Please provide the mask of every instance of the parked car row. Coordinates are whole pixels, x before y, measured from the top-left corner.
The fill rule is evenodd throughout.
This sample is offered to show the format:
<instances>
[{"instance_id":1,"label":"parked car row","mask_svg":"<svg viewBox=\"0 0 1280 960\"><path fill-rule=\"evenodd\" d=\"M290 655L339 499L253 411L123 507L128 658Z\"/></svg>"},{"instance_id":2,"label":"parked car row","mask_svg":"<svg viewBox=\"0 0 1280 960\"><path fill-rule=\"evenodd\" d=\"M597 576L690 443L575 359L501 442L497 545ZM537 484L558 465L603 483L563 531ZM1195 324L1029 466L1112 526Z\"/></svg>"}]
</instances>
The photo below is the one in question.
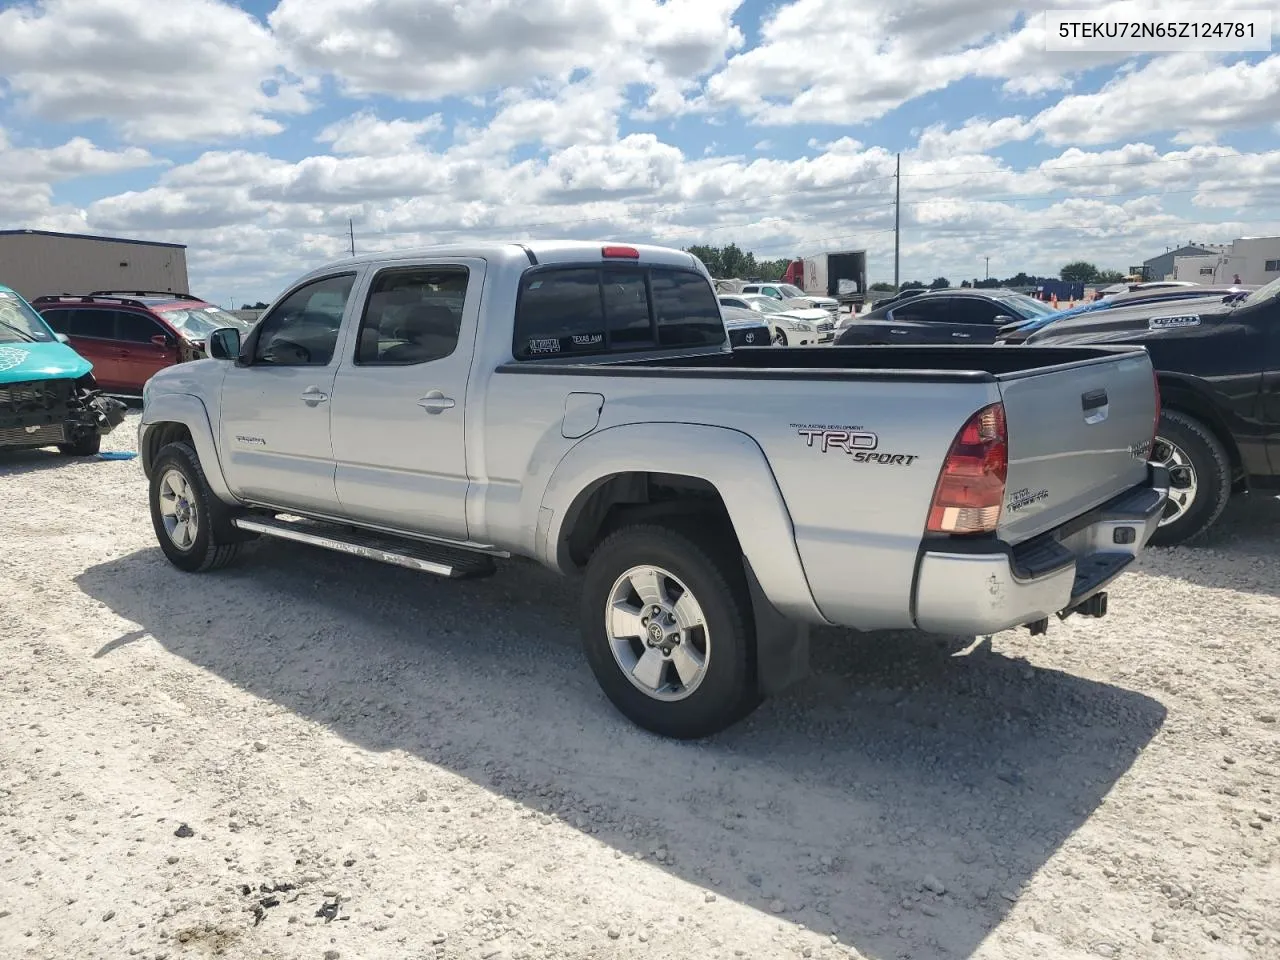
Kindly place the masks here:
<instances>
[{"instance_id":1,"label":"parked car row","mask_svg":"<svg viewBox=\"0 0 1280 960\"><path fill-rule=\"evenodd\" d=\"M769 328L771 341L780 346L806 346L832 342L835 335L836 322L831 311L821 308L789 307L783 302L766 294L744 292L736 295L722 295L718 297L722 310L750 311L763 320Z\"/></svg>"},{"instance_id":2,"label":"parked car row","mask_svg":"<svg viewBox=\"0 0 1280 960\"><path fill-rule=\"evenodd\" d=\"M147 381L163 368L204 357L207 335L214 329L231 326L246 332L250 326L221 308L188 294L151 291L97 291L81 296L43 296L29 303L10 288L0 287L0 449L25 449L55 446L65 455L90 456L99 452L101 439L123 420L125 406L116 397L140 397Z\"/></svg>"}]
</instances>

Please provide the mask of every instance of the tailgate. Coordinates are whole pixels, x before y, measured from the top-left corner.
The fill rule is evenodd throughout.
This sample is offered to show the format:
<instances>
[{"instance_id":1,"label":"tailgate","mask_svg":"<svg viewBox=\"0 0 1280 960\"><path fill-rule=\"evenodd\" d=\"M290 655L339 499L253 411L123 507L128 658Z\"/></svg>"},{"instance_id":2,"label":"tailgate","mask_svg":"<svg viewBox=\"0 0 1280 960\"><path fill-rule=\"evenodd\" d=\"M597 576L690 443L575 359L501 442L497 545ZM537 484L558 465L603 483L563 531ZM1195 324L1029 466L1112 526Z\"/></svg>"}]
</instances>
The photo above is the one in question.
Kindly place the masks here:
<instances>
[{"instance_id":1,"label":"tailgate","mask_svg":"<svg viewBox=\"0 0 1280 960\"><path fill-rule=\"evenodd\" d=\"M1015 544L1063 524L1146 479L1146 460L1154 431L1157 401L1153 369L1145 349L999 377L1008 430L1009 462L1005 501L999 528L1000 538Z\"/></svg>"}]
</instances>

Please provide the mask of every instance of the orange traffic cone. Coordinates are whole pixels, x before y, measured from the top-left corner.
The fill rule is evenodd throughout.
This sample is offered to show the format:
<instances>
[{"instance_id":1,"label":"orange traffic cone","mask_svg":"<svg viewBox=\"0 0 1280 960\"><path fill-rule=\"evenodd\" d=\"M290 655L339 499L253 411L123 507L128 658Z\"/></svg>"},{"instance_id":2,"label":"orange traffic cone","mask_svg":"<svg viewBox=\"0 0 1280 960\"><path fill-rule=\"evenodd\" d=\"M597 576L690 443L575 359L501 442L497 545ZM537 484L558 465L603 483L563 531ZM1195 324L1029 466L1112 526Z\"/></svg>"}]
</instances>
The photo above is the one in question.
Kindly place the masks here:
<instances>
[{"instance_id":1,"label":"orange traffic cone","mask_svg":"<svg viewBox=\"0 0 1280 960\"><path fill-rule=\"evenodd\" d=\"M1058 310L1058 299L1056 294L1051 295L1051 304L1054 310Z\"/></svg>"}]
</instances>

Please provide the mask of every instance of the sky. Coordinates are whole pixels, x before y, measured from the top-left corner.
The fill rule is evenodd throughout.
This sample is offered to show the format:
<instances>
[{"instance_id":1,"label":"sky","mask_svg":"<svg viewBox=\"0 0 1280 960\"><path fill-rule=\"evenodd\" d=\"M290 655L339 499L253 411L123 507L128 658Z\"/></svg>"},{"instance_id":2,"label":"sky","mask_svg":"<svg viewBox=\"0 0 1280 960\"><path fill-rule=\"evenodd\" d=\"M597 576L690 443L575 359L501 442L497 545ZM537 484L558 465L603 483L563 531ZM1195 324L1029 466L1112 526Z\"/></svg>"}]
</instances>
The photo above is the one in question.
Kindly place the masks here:
<instances>
[{"instance_id":1,"label":"sky","mask_svg":"<svg viewBox=\"0 0 1280 960\"><path fill-rule=\"evenodd\" d=\"M1077 258L1120 271L1181 244L1280 234L1280 53L1046 52L1044 9L1096 9L1101 16L1135 10L1266 9L1260 2L1043 3L1034 8L988 0L247 0L37 0L0 4L0 225L186 243L192 292L223 305L272 300L296 275L349 254L348 223L353 224L357 254L459 241L573 237L689 245L734 243L763 257L807 256L824 250L867 249L870 281L893 280L895 164L901 158L901 280L974 279L1023 272L1051 275Z\"/></svg>"}]
</instances>

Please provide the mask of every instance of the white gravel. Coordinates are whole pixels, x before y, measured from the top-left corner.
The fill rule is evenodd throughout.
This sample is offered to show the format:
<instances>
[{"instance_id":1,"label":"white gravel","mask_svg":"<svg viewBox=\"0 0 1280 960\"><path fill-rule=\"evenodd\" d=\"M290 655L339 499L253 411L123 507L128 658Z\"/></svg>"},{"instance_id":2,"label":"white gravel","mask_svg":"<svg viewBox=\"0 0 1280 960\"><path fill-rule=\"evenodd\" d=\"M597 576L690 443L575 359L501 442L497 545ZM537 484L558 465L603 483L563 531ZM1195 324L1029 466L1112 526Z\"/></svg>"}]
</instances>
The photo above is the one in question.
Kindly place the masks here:
<instances>
[{"instance_id":1,"label":"white gravel","mask_svg":"<svg viewBox=\"0 0 1280 960\"><path fill-rule=\"evenodd\" d=\"M1234 504L1211 545L1152 553L1114 589L1109 618L1055 623L1047 637L1002 633L989 648L961 639L827 631L815 641L816 677L727 734L699 746L661 741L626 724L601 696L577 649L575 587L529 564L509 564L493 580L456 584L284 543L259 543L234 569L198 577L172 570L153 543L140 464L29 454L0 456L0 644L0 958L485 958L1131 958L1280 958L1280 504L1268 498ZM107 445L127 449L135 441L132 415Z\"/></svg>"}]
</instances>

